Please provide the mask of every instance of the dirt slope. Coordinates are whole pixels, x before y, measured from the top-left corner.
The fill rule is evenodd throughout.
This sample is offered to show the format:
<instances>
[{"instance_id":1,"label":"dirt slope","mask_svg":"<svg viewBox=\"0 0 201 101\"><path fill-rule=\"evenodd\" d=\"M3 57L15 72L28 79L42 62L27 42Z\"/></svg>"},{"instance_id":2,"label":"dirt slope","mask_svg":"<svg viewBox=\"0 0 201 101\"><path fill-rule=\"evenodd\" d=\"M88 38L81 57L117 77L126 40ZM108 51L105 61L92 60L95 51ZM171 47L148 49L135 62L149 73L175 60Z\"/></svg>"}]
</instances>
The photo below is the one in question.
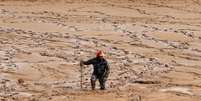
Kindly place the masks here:
<instances>
[{"instance_id":1,"label":"dirt slope","mask_svg":"<svg viewBox=\"0 0 201 101\"><path fill-rule=\"evenodd\" d=\"M1 101L95 101L186 101L201 101L201 9L201 0L1 0L0 5L0 96ZM92 67L87 65L84 71L84 89L80 90L80 72L79 61L82 59L86 60L95 56L95 52L100 49L104 51L111 67L111 73L107 85L108 90L104 91L98 90L98 85L96 91L90 91L90 78Z\"/></svg>"}]
</instances>

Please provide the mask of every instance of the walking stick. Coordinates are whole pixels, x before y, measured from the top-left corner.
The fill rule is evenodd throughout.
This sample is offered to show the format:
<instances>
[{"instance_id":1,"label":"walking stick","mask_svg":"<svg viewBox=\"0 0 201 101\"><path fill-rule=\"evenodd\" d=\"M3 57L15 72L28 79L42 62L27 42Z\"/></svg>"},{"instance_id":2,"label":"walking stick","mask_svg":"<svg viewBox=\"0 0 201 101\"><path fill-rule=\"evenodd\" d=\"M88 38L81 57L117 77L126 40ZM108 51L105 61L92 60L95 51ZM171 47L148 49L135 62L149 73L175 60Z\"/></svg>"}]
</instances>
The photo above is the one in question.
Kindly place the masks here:
<instances>
[{"instance_id":1,"label":"walking stick","mask_svg":"<svg viewBox=\"0 0 201 101\"><path fill-rule=\"evenodd\" d=\"M81 58L80 65L80 86L82 90L83 86L82 83L83 81L83 65L84 67L83 62ZM80 49L79 48L79 44L80 45L79 41L76 40L76 48ZM80 53L79 52L79 54L80 54Z\"/></svg>"},{"instance_id":2,"label":"walking stick","mask_svg":"<svg viewBox=\"0 0 201 101\"><path fill-rule=\"evenodd\" d=\"M83 64L81 60L80 67L80 78L81 76L80 81L80 86L82 90L83 87L82 83L83 81Z\"/></svg>"}]
</instances>

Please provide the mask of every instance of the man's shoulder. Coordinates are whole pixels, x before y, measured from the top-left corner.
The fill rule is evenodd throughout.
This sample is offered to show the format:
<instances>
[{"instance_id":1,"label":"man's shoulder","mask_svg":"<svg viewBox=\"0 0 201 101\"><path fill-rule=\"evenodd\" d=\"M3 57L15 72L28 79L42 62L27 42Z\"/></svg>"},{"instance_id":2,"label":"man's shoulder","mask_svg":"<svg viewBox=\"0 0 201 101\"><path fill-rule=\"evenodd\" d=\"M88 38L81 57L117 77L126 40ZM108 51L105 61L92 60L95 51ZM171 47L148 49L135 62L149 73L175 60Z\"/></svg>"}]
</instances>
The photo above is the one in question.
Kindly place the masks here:
<instances>
[{"instance_id":1,"label":"man's shoulder","mask_svg":"<svg viewBox=\"0 0 201 101\"><path fill-rule=\"evenodd\" d=\"M93 62L97 61L97 58L95 57L90 59L87 61Z\"/></svg>"},{"instance_id":2,"label":"man's shoulder","mask_svg":"<svg viewBox=\"0 0 201 101\"><path fill-rule=\"evenodd\" d=\"M106 63L108 63L107 59L103 58Z\"/></svg>"}]
</instances>

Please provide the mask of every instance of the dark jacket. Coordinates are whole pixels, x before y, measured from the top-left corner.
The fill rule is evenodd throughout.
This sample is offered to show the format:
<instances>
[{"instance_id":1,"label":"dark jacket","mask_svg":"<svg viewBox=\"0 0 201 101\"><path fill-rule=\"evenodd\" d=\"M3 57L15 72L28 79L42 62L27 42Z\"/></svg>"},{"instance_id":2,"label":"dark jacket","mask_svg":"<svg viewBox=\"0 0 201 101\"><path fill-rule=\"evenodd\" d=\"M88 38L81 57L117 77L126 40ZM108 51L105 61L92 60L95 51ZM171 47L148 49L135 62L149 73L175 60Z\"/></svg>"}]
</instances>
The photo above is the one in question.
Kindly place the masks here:
<instances>
[{"instance_id":1,"label":"dark jacket","mask_svg":"<svg viewBox=\"0 0 201 101\"><path fill-rule=\"evenodd\" d=\"M87 65L91 65L92 64L94 69L93 74L97 75L101 75L105 77L108 77L110 69L108 63L104 58L96 57L94 58L93 58L87 61L84 61L83 64Z\"/></svg>"}]
</instances>

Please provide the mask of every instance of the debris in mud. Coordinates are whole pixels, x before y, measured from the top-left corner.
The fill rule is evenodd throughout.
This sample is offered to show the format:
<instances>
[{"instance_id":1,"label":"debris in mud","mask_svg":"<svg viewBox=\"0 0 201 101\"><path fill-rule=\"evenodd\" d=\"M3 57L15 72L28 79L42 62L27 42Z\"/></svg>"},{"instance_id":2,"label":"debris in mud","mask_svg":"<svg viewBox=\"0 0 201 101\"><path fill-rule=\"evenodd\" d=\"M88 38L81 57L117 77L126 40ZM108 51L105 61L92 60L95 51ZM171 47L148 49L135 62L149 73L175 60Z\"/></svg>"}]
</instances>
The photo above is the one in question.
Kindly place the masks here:
<instances>
[{"instance_id":1,"label":"debris in mud","mask_svg":"<svg viewBox=\"0 0 201 101\"><path fill-rule=\"evenodd\" d=\"M145 84L160 84L160 82L158 81L148 81L140 80L136 80L130 83L132 83Z\"/></svg>"},{"instance_id":2,"label":"debris in mud","mask_svg":"<svg viewBox=\"0 0 201 101\"><path fill-rule=\"evenodd\" d=\"M24 80L22 79L18 79L18 84L22 84L20 85L24 84Z\"/></svg>"}]
</instances>

